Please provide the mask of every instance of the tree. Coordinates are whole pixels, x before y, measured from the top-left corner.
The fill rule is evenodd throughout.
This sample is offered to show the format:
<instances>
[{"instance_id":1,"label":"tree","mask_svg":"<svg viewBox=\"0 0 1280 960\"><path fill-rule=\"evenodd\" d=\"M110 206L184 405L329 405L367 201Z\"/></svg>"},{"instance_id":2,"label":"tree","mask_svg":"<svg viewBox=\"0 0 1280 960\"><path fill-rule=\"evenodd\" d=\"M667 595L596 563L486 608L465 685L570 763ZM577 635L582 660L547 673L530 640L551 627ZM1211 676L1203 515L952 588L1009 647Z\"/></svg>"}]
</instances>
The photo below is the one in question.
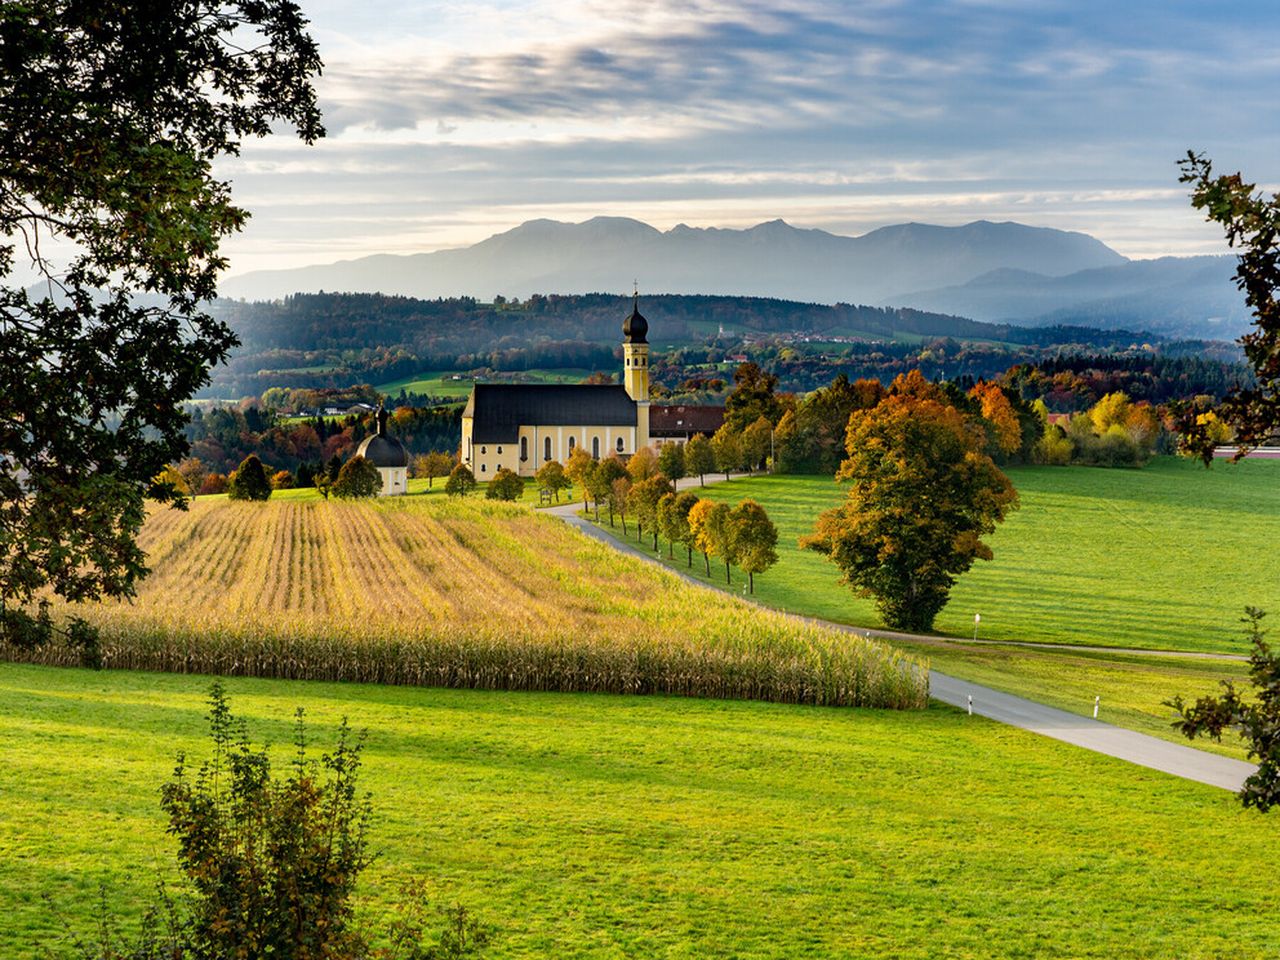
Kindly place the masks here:
<instances>
[{"instance_id":1,"label":"tree","mask_svg":"<svg viewBox=\"0 0 1280 960\"><path fill-rule=\"evenodd\" d=\"M630 479L625 467L618 457L611 456L595 463L587 478L592 498L596 506L596 521L599 522L599 506L603 502L608 505L610 512L610 525L613 526L613 512L617 504L614 487L617 480L623 478Z\"/></svg>"},{"instance_id":2,"label":"tree","mask_svg":"<svg viewBox=\"0 0 1280 960\"><path fill-rule=\"evenodd\" d=\"M725 474L725 479L729 479L731 471L741 469L743 465L743 451L740 437L730 429L727 421L714 435L711 440L711 448L714 456L716 469Z\"/></svg>"},{"instance_id":3,"label":"tree","mask_svg":"<svg viewBox=\"0 0 1280 960\"><path fill-rule=\"evenodd\" d=\"M629 494L629 498L638 529L638 536L643 537L645 528L652 532L654 549L658 551L658 504L666 493L674 493L673 486L669 480L660 474L655 474L647 479L634 484Z\"/></svg>"},{"instance_id":4,"label":"tree","mask_svg":"<svg viewBox=\"0 0 1280 960\"><path fill-rule=\"evenodd\" d=\"M455 464L454 458L446 453L434 451L426 454L419 455L413 459L413 475L417 478L427 477L429 490L433 487L434 478L449 476Z\"/></svg>"},{"instance_id":5,"label":"tree","mask_svg":"<svg viewBox=\"0 0 1280 960\"><path fill-rule=\"evenodd\" d=\"M566 475L564 467L557 460L550 460L539 469L535 477L536 483L541 487L551 491L558 503L561 491L568 489L572 486L572 482Z\"/></svg>"},{"instance_id":6,"label":"tree","mask_svg":"<svg viewBox=\"0 0 1280 960\"><path fill-rule=\"evenodd\" d=\"M1280 804L1280 657L1265 640L1266 632L1260 628L1265 612L1258 608L1246 607L1243 622L1251 647L1249 677L1255 691L1253 699L1247 702L1236 690L1233 681L1221 681L1224 692L1221 697L1202 697L1188 707L1180 695L1165 703L1177 711L1181 719L1173 725L1190 740L1205 734L1220 743L1223 732L1233 729L1249 746L1249 758L1258 761L1258 770L1246 779L1239 796L1244 807L1255 807L1262 813Z\"/></svg>"},{"instance_id":7,"label":"tree","mask_svg":"<svg viewBox=\"0 0 1280 960\"><path fill-rule=\"evenodd\" d=\"M269 479L270 484L273 490L289 489L293 487L295 482L294 476L290 471L282 469L274 473Z\"/></svg>"},{"instance_id":8,"label":"tree","mask_svg":"<svg viewBox=\"0 0 1280 960\"><path fill-rule=\"evenodd\" d=\"M582 494L584 511L587 507L589 495L588 484L589 473L594 469L596 462L583 447L575 447L569 456L564 469L565 474L578 488Z\"/></svg>"},{"instance_id":9,"label":"tree","mask_svg":"<svg viewBox=\"0 0 1280 960\"><path fill-rule=\"evenodd\" d=\"M754 594L754 574L763 572L777 562L778 556L776 550L778 536L776 528L761 505L750 499L745 499L729 512L728 523L738 567L748 574L750 592Z\"/></svg>"},{"instance_id":10,"label":"tree","mask_svg":"<svg viewBox=\"0 0 1280 960\"><path fill-rule=\"evenodd\" d=\"M501 466L487 485L486 494L487 499L510 501L518 500L522 496L524 489L524 482L515 471Z\"/></svg>"},{"instance_id":11,"label":"tree","mask_svg":"<svg viewBox=\"0 0 1280 960\"><path fill-rule=\"evenodd\" d=\"M237 341L230 328L202 308L215 297L217 276L226 263L218 244L243 225L248 213L232 204L229 185L212 176L213 161L238 151L243 138L266 135L279 120L293 125L307 143L323 134L310 81L321 65L299 9L292 0L136 5L36 1L0 6L4 82L0 82L0 347L0 601L15 612L44 588L72 602L132 595L147 566L136 539L145 514L143 503L161 469L187 454L182 403L199 389ZM41 279L31 293L12 273L22 259ZM48 258L52 240L65 255L59 267ZM180 505L176 491L159 494Z\"/></svg>"},{"instance_id":12,"label":"tree","mask_svg":"<svg viewBox=\"0 0 1280 960\"><path fill-rule=\"evenodd\" d=\"M707 513L704 524L704 531L710 553L716 556L725 563L726 583L731 583L731 566L737 562L736 545L734 541L734 531L729 521L731 509L726 503L715 503Z\"/></svg>"},{"instance_id":13,"label":"tree","mask_svg":"<svg viewBox=\"0 0 1280 960\"><path fill-rule=\"evenodd\" d=\"M978 559L991 559L991 549L980 539L1018 505L1013 485L984 452L985 438L958 410L937 400L904 392L892 394L874 408L852 413L846 436L847 457L836 477L852 484L844 503L820 515L813 533L801 545L825 554L842 571L842 580L860 595L874 598L885 623L892 628L927 631L946 602L953 582Z\"/></svg>"},{"instance_id":14,"label":"tree","mask_svg":"<svg viewBox=\"0 0 1280 960\"><path fill-rule=\"evenodd\" d=\"M476 480L471 470L464 463L458 463L451 471L445 485L445 494L451 496L464 497L476 487Z\"/></svg>"},{"instance_id":15,"label":"tree","mask_svg":"<svg viewBox=\"0 0 1280 960\"><path fill-rule=\"evenodd\" d=\"M991 382L980 381L969 391L969 396L979 402L982 417L990 426L993 436L995 451L1003 458L1014 457L1022 447L1022 430L1020 421L1009 399L999 385Z\"/></svg>"},{"instance_id":16,"label":"tree","mask_svg":"<svg viewBox=\"0 0 1280 960\"><path fill-rule=\"evenodd\" d=\"M267 501L271 496L272 488L263 465L256 455L250 455L244 459L229 478L228 485L228 499L248 501Z\"/></svg>"},{"instance_id":17,"label":"tree","mask_svg":"<svg viewBox=\"0 0 1280 960\"><path fill-rule=\"evenodd\" d=\"M334 481L331 480L327 472L320 472L314 478L314 484L317 491L326 502L329 498Z\"/></svg>"},{"instance_id":18,"label":"tree","mask_svg":"<svg viewBox=\"0 0 1280 960\"><path fill-rule=\"evenodd\" d=\"M338 479L331 486L332 494L342 499L370 498L378 495L382 488L382 478L376 466L362 456L358 455L353 457L345 463L339 473Z\"/></svg>"},{"instance_id":19,"label":"tree","mask_svg":"<svg viewBox=\"0 0 1280 960\"><path fill-rule=\"evenodd\" d=\"M682 445L674 442L662 443L658 455L657 470L674 482L686 477L685 453Z\"/></svg>"},{"instance_id":20,"label":"tree","mask_svg":"<svg viewBox=\"0 0 1280 960\"><path fill-rule=\"evenodd\" d=\"M204 479L208 472L204 463L198 457L187 457L177 464L177 470L183 477L192 496L197 495L203 485Z\"/></svg>"},{"instance_id":21,"label":"tree","mask_svg":"<svg viewBox=\"0 0 1280 960\"><path fill-rule=\"evenodd\" d=\"M668 552L668 557L674 560L674 547L676 542L681 542L682 531L687 529L687 515L681 518L677 513L676 494L666 492L658 502L657 515L657 527L662 536L667 538L669 547Z\"/></svg>"},{"instance_id":22,"label":"tree","mask_svg":"<svg viewBox=\"0 0 1280 960\"><path fill-rule=\"evenodd\" d=\"M713 534L710 528L710 516L716 505L713 501L701 498L691 508L688 514L688 521L690 529L690 534L693 545L704 554L704 562L706 569L706 574L710 576L709 558L714 548Z\"/></svg>"},{"instance_id":23,"label":"tree","mask_svg":"<svg viewBox=\"0 0 1280 960\"><path fill-rule=\"evenodd\" d=\"M742 455L743 461L747 468L751 470L759 469L765 462L770 453L770 448L773 430L773 425L762 416L750 425L742 432L741 439Z\"/></svg>"},{"instance_id":24,"label":"tree","mask_svg":"<svg viewBox=\"0 0 1280 960\"><path fill-rule=\"evenodd\" d=\"M706 436L700 433L694 435L686 445L685 452L686 476L698 475L701 486L705 486L705 475L715 469L715 458L710 442Z\"/></svg>"},{"instance_id":25,"label":"tree","mask_svg":"<svg viewBox=\"0 0 1280 960\"><path fill-rule=\"evenodd\" d=\"M782 406L774 391L779 380L775 375L766 373L755 363L747 362L739 364L734 373L734 388L726 398L725 407L725 422L733 433L739 434L749 425L762 416L773 425L782 417Z\"/></svg>"},{"instance_id":26,"label":"tree","mask_svg":"<svg viewBox=\"0 0 1280 960\"><path fill-rule=\"evenodd\" d=\"M169 487L177 494L181 496L190 496L192 492L185 477L173 465L167 465L155 479L154 486L158 491L162 491L165 487Z\"/></svg>"},{"instance_id":27,"label":"tree","mask_svg":"<svg viewBox=\"0 0 1280 960\"><path fill-rule=\"evenodd\" d=\"M687 548L687 566L691 568L692 564L692 553L696 545L695 536L689 521L689 516L692 509L700 500L699 496L690 489L676 494L671 522L674 529L678 531L679 535L676 539Z\"/></svg>"},{"instance_id":28,"label":"tree","mask_svg":"<svg viewBox=\"0 0 1280 960\"><path fill-rule=\"evenodd\" d=\"M633 482L637 484L646 480L658 473L657 457L649 446L645 446L636 451L627 461L627 471L630 475Z\"/></svg>"},{"instance_id":29,"label":"tree","mask_svg":"<svg viewBox=\"0 0 1280 960\"><path fill-rule=\"evenodd\" d=\"M612 527L615 510L620 517L622 523L624 536L627 532L627 512L631 502L631 493L633 486L631 478L625 475L615 477L610 481L608 498L610 513L610 523Z\"/></svg>"},{"instance_id":30,"label":"tree","mask_svg":"<svg viewBox=\"0 0 1280 960\"><path fill-rule=\"evenodd\" d=\"M1267 197L1238 173L1214 177L1210 160L1191 151L1181 162L1180 182L1192 185L1191 206L1206 212L1206 219L1223 225L1229 245L1240 250L1234 279L1254 317L1254 328L1239 339L1255 377L1255 386L1232 388L1216 410L1217 419L1233 429L1238 447L1237 460L1254 448L1274 440L1280 432L1280 192ZM1174 411L1184 450L1201 458L1207 467L1213 461L1214 442L1201 418L1208 410L1205 404L1175 403Z\"/></svg>"}]
</instances>

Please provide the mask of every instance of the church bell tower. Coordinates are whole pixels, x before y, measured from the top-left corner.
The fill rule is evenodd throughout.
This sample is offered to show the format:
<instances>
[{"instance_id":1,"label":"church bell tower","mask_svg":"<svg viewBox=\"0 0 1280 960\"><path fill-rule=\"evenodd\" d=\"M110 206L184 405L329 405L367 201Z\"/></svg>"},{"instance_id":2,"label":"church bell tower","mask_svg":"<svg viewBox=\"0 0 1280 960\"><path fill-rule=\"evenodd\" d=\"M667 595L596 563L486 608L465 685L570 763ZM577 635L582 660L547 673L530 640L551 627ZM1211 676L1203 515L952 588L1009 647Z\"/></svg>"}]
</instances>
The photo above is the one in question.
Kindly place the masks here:
<instances>
[{"instance_id":1,"label":"church bell tower","mask_svg":"<svg viewBox=\"0 0 1280 960\"><path fill-rule=\"evenodd\" d=\"M633 295L633 309L623 322L624 384L627 394L637 405L637 449L649 445L649 346L647 342L648 323L638 310L638 288Z\"/></svg>"}]
</instances>

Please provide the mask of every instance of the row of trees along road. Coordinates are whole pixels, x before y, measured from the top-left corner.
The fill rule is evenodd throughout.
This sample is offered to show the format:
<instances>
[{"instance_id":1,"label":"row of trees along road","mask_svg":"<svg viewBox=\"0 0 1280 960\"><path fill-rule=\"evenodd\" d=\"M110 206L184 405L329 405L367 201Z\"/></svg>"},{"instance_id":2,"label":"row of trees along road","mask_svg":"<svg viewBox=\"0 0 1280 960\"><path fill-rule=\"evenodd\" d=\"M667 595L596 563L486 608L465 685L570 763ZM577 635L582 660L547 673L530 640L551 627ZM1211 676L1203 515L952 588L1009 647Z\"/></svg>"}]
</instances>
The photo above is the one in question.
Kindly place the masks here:
<instances>
[{"instance_id":1,"label":"row of trees along road","mask_svg":"<svg viewBox=\"0 0 1280 960\"><path fill-rule=\"evenodd\" d=\"M674 558L677 545L685 549L687 565L691 567L694 550L703 552L709 577L711 556L725 563L726 583L731 583L731 567L736 566L747 575L749 591L754 592L754 576L767 570L777 561L777 530L762 506L752 500L744 500L735 507L702 498L691 489L677 493L674 482L685 474L677 465L684 462L679 444L664 444L657 453L645 447L625 461L615 455L597 461L578 448L561 472L581 489L584 509L594 503L596 521L605 507L611 527L620 521L624 534L629 533L628 520L634 521L637 539L651 541L654 552L661 552L660 540L667 540L669 558ZM675 478L669 476L661 467L674 467L677 471Z\"/></svg>"}]
</instances>

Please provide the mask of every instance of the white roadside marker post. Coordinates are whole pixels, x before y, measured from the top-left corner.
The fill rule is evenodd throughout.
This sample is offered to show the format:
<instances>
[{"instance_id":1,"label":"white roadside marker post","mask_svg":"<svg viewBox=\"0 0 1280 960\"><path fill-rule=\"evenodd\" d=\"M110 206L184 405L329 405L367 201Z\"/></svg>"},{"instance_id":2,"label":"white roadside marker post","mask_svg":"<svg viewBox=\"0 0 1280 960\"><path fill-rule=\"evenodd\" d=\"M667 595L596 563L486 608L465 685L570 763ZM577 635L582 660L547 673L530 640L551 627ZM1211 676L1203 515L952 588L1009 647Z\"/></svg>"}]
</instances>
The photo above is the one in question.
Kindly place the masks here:
<instances>
[{"instance_id":1,"label":"white roadside marker post","mask_svg":"<svg viewBox=\"0 0 1280 960\"><path fill-rule=\"evenodd\" d=\"M1095 701L1093 709L1093 718L1097 720L1099 708L1100 696L1095 696Z\"/></svg>"},{"instance_id":2,"label":"white roadside marker post","mask_svg":"<svg viewBox=\"0 0 1280 960\"><path fill-rule=\"evenodd\" d=\"M974 630L973 639L976 643L978 636L978 629L981 619L980 614L975 613L974 618Z\"/></svg>"},{"instance_id":3,"label":"white roadside marker post","mask_svg":"<svg viewBox=\"0 0 1280 960\"><path fill-rule=\"evenodd\" d=\"M968 715L972 716L973 712L973 699L972 695L968 695Z\"/></svg>"}]
</instances>

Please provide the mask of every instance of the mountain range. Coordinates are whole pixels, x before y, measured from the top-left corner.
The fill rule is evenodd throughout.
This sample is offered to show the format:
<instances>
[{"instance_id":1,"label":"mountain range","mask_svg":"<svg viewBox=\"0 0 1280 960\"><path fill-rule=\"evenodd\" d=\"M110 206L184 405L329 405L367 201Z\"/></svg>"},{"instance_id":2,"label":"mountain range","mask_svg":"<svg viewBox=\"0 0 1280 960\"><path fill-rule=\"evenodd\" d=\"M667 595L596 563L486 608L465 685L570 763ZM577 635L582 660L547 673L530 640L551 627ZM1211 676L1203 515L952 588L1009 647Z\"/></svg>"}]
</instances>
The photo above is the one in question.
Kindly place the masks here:
<instances>
[{"instance_id":1,"label":"mountain range","mask_svg":"<svg viewBox=\"0 0 1280 960\"><path fill-rule=\"evenodd\" d=\"M1234 338L1249 323L1242 297L1230 281L1235 262L1229 256L1130 260L1090 235L1015 223L979 221L955 227L910 223L884 227L856 238L794 227L778 219L743 230L678 226L664 232L629 218L598 217L579 223L534 219L469 247L408 255L380 255L297 269L252 272L223 280L220 293L227 298L270 300L301 292L377 292L423 298L470 296L487 301L498 295L523 298L535 293L581 293L624 290L637 278L645 292L769 297L819 303L844 303L907 307L980 319L1032 325L1063 323L1112 328L1146 329L1178 336Z\"/></svg>"}]
</instances>

